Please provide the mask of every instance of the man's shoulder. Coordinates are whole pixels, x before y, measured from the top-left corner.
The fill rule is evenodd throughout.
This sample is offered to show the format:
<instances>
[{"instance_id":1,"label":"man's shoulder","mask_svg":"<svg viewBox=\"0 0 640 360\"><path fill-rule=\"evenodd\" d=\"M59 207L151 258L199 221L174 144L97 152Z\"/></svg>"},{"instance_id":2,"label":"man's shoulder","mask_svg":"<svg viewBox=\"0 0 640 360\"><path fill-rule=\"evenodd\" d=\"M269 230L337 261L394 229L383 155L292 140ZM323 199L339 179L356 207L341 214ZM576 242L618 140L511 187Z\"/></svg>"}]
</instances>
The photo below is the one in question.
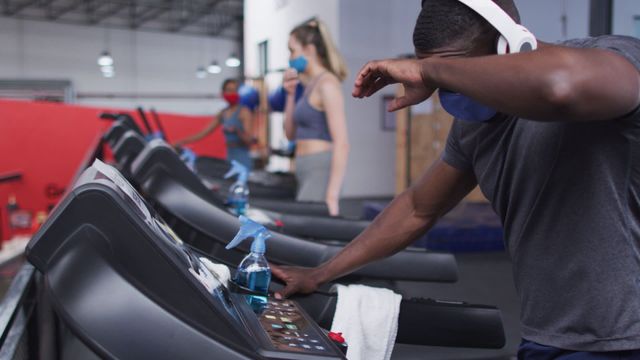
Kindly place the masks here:
<instances>
[{"instance_id":1,"label":"man's shoulder","mask_svg":"<svg viewBox=\"0 0 640 360\"><path fill-rule=\"evenodd\" d=\"M569 40L558 43L557 45L578 48L587 48L607 50L618 54L624 57L636 67L640 72L640 39L634 37L622 35L603 35L603 36L574 39Z\"/></svg>"},{"instance_id":2,"label":"man's shoulder","mask_svg":"<svg viewBox=\"0 0 640 360\"><path fill-rule=\"evenodd\" d=\"M557 45L579 48L614 48L619 45L640 47L640 39L631 36L621 35L601 35L603 36L592 37L576 38L558 42Z\"/></svg>"}]
</instances>

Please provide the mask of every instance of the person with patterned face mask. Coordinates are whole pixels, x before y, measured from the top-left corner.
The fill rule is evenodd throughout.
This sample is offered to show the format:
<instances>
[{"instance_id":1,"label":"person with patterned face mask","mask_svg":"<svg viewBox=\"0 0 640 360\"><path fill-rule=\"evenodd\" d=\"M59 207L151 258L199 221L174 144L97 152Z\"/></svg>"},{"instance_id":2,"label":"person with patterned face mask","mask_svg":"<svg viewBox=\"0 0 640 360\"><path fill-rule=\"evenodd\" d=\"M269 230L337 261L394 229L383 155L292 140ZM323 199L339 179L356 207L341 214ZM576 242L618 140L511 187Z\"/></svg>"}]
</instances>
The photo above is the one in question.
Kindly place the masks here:
<instances>
[{"instance_id":1,"label":"person with patterned face mask","mask_svg":"<svg viewBox=\"0 0 640 360\"><path fill-rule=\"evenodd\" d=\"M239 162L250 170L253 168L253 162L250 156L249 146L255 142L250 132L252 119L250 110L240 104L240 97L238 92L239 84L237 80L233 79L228 79L224 81L222 88L222 97L227 102L227 107L221 111L215 119L202 131L177 142L173 145L179 146L198 141L211 133L219 126L223 126L223 130L227 149L227 158L229 161L234 160Z\"/></svg>"},{"instance_id":2,"label":"person with patterned face mask","mask_svg":"<svg viewBox=\"0 0 640 360\"><path fill-rule=\"evenodd\" d=\"M339 215L339 198L346 169L349 147L344 106L344 98L340 84L346 77L346 67L342 58L335 47L325 25L318 20L313 20L296 27L291 31L288 44L290 52L289 68L284 75L284 87L287 92L287 98L285 108L285 134L290 141L296 141L296 175L299 185L297 201L325 202L331 215ZM305 85L304 95L296 102L296 87L300 81Z\"/></svg>"}]
</instances>

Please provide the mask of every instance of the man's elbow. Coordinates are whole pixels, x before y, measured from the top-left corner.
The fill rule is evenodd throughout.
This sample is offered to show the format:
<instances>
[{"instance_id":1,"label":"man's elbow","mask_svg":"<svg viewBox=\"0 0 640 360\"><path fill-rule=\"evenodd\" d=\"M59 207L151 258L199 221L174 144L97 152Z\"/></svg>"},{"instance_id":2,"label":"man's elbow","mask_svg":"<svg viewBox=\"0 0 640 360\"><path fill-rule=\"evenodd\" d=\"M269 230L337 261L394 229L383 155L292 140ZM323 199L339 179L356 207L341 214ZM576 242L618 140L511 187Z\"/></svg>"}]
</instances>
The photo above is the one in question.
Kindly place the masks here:
<instances>
[{"instance_id":1,"label":"man's elbow","mask_svg":"<svg viewBox=\"0 0 640 360\"><path fill-rule=\"evenodd\" d=\"M549 74L546 79L542 96L544 101L548 106L553 114L564 115L573 113L576 109L579 103L580 91L579 81L576 81L575 76L571 70L565 67L557 70Z\"/></svg>"},{"instance_id":2,"label":"man's elbow","mask_svg":"<svg viewBox=\"0 0 640 360\"><path fill-rule=\"evenodd\" d=\"M613 87L602 77L585 71L578 60L565 55L560 66L545 77L542 94L543 101L547 104L550 113L567 119L574 118L578 119L593 116L593 105L599 102L605 102L610 114L617 113L621 115L629 113L640 105L640 76L634 68L632 72L634 76L622 76L621 73L616 73L618 79Z\"/></svg>"}]
</instances>

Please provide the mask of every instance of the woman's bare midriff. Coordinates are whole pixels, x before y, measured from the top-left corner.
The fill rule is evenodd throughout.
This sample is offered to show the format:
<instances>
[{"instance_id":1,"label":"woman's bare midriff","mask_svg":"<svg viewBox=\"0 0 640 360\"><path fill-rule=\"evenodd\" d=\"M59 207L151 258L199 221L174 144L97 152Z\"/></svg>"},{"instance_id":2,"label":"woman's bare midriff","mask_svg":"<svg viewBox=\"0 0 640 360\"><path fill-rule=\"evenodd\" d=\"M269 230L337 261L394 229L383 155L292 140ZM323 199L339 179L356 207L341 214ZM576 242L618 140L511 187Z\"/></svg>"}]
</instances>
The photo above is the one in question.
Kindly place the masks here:
<instances>
[{"instance_id":1,"label":"woman's bare midriff","mask_svg":"<svg viewBox=\"0 0 640 360\"><path fill-rule=\"evenodd\" d=\"M296 141L296 156L302 156L314 154L329 151L331 151L333 147L331 142L323 140L315 139L310 139L306 140L300 140Z\"/></svg>"}]
</instances>

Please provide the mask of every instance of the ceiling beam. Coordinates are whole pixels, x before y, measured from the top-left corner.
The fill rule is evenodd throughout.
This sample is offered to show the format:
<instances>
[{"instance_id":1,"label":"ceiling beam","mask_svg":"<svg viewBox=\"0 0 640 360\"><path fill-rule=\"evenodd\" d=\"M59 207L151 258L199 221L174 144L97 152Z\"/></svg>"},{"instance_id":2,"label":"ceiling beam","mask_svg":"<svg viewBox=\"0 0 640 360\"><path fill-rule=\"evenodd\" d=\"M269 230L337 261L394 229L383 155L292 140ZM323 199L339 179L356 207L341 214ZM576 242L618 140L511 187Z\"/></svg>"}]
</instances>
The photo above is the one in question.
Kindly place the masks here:
<instances>
[{"instance_id":1,"label":"ceiling beam","mask_svg":"<svg viewBox=\"0 0 640 360\"><path fill-rule=\"evenodd\" d=\"M73 11L77 9L83 4L84 0L75 0L75 1L63 7L59 8L56 10L52 10L50 16L47 18L50 20L56 20L58 19L69 12Z\"/></svg>"},{"instance_id":2,"label":"ceiling beam","mask_svg":"<svg viewBox=\"0 0 640 360\"><path fill-rule=\"evenodd\" d=\"M97 10L94 14L94 18L92 19L91 20L90 24L96 25L109 18L117 14L123 9L122 6L121 6L117 4L113 4L110 8L106 10L101 12L97 12Z\"/></svg>"},{"instance_id":3,"label":"ceiling beam","mask_svg":"<svg viewBox=\"0 0 640 360\"><path fill-rule=\"evenodd\" d=\"M128 22L129 28L133 28L135 24L135 22L137 14L137 1L135 0L130 0L129 2L128 11L129 9L128 16Z\"/></svg>"},{"instance_id":4,"label":"ceiling beam","mask_svg":"<svg viewBox=\"0 0 640 360\"><path fill-rule=\"evenodd\" d=\"M139 0L0 0L0 12L6 16L23 19L95 26L99 24L107 24L108 19L115 20L109 23L107 27L117 27L145 31L145 30L231 38L236 38L237 22L242 20L241 6L243 0L157 0L153 1ZM234 32L228 31L233 26Z\"/></svg>"},{"instance_id":5,"label":"ceiling beam","mask_svg":"<svg viewBox=\"0 0 640 360\"><path fill-rule=\"evenodd\" d=\"M137 29L144 24L157 18L171 9L170 5L170 1L164 1L168 5L164 7L157 7L149 8L145 11L139 14L136 19L134 24L132 27L133 29Z\"/></svg>"},{"instance_id":6,"label":"ceiling beam","mask_svg":"<svg viewBox=\"0 0 640 360\"><path fill-rule=\"evenodd\" d=\"M87 18L86 20L88 24L97 24L99 17L99 10L104 6L109 4L109 1L100 1L96 2L95 0L85 0L85 11Z\"/></svg>"},{"instance_id":7,"label":"ceiling beam","mask_svg":"<svg viewBox=\"0 0 640 360\"><path fill-rule=\"evenodd\" d=\"M8 16L12 16L16 15L22 11L23 10L34 5L38 4L39 0L27 0L17 4L17 6L12 9L10 9L7 13Z\"/></svg>"},{"instance_id":8,"label":"ceiling beam","mask_svg":"<svg viewBox=\"0 0 640 360\"><path fill-rule=\"evenodd\" d=\"M203 5L195 11L191 12L190 16L186 18L180 19L178 22L170 31L177 32L183 29L184 27L196 24L200 20L206 15L212 13L215 8L223 1L221 0L210 0Z\"/></svg>"},{"instance_id":9,"label":"ceiling beam","mask_svg":"<svg viewBox=\"0 0 640 360\"><path fill-rule=\"evenodd\" d=\"M242 21L243 17L241 16L228 16L223 19L223 20L219 22L217 27L211 31L210 35L215 37L216 36L220 35L223 31L235 23L239 21Z\"/></svg>"}]
</instances>

